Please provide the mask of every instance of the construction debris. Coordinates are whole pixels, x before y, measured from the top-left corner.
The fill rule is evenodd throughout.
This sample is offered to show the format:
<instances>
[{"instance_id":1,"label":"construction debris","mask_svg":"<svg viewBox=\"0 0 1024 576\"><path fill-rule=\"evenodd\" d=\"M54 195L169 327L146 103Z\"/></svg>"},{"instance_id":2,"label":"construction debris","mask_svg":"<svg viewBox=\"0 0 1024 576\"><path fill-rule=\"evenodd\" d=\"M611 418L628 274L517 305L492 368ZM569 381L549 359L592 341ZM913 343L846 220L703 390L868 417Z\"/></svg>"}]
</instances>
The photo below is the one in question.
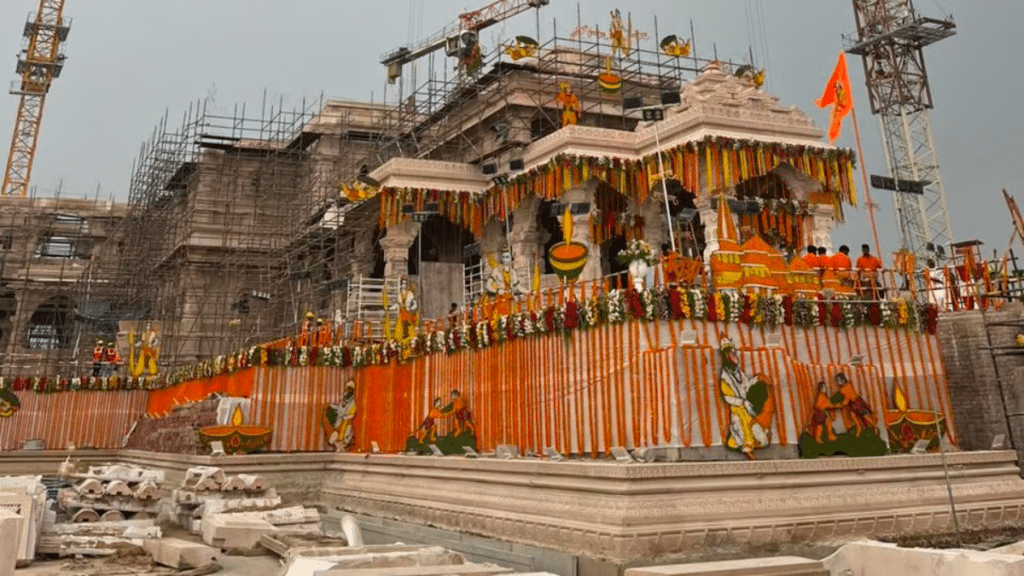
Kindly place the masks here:
<instances>
[{"instance_id":1,"label":"construction debris","mask_svg":"<svg viewBox=\"0 0 1024 576\"><path fill-rule=\"evenodd\" d=\"M97 466L91 466L83 473L74 462L67 461L61 467L61 472L74 482L71 486L60 490L57 494L58 511L54 523L47 528L40 542L38 553L62 556L113 556L127 551L138 552L147 540L161 537L161 531L153 519L159 511L159 485L165 480L163 471L121 464Z\"/></svg>"},{"instance_id":2,"label":"construction debris","mask_svg":"<svg viewBox=\"0 0 1024 576\"><path fill-rule=\"evenodd\" d=\"M0 509L5 509L17 515L18 535L12 539L3 541L16 543L13 547L17 550L16 562L20 565L28 564L34 559L45 517L46 507L46 489L40 476L14 476L12 477L0 477Z\"/></svg>"},{"instance_id":3,"label":"construction debris","mask_svg":"<svg viewBox=\"0 0 1024 576\"><path fill-rule=\"evenodd\" d=\"M173 538L162 538L164 539L147 540L144 545L144 549L152 555L155 562L174 568L203 568L213 565L219 550L201 544Z\"/></svg>"}]
</instances>

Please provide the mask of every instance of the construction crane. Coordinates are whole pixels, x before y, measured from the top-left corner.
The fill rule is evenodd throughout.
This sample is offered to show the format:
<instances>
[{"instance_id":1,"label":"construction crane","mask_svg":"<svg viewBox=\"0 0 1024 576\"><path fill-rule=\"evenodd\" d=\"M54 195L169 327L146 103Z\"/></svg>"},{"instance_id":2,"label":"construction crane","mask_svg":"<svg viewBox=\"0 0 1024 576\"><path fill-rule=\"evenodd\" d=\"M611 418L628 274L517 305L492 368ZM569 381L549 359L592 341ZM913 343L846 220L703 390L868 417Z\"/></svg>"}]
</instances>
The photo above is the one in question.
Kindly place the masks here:
<instances>
[{"instance_id":1,"label":"construction crane","mask_svg":"<svg viewBox=\"0 0 1024 576\"><path fill-rule=\"evenodd\" d=\"M21 96L15 123L0 196L27 196L30 178L46 97L53 80L60 76L65 58L60 46L67 38L70 26L65 24L63 18L64 0L40 0L37 13L24 24L24 36L28 43L19 56L16 71L20 77L20 83L12 86L10 93Z\"/></svg>"},{"instance_id":2,"label":"construction crane","mask_svg":"<svg viewBox=\"0 0 1024 576\"><path fill-rule=\"evenodd\" d=\"M918 265L924 265L930 260L939 263L952 255L953 234L928 112L933 106L922 48L956 34L952 19L941 20L919 16L915 11L911 0L852 0L857 30L846 51L862 57L872 113L879 116L889 173L896 181L914 183L922 186L894 186L894 205L899 222L904 248L913 254ZM923 193L906 192L909 188Z\"/></svg>"},{"instance_id":3,"label":"construction crane","mask_svg":"<svg viewBox=\"0 0 1024 576\"><path fill-rule=\"evenodd\" d=\"M470 52L477 43L478 33L483 29L519 14L531 8L539 8L548 4L551 0L497 0L480 9L462 13L457 20L431 36L417 43L405 45L383 55L380 62L387 67L389 82L393 82L402 75L402 66L444 47L448 56L463 57Z\"/></svg>"}]
</instances>

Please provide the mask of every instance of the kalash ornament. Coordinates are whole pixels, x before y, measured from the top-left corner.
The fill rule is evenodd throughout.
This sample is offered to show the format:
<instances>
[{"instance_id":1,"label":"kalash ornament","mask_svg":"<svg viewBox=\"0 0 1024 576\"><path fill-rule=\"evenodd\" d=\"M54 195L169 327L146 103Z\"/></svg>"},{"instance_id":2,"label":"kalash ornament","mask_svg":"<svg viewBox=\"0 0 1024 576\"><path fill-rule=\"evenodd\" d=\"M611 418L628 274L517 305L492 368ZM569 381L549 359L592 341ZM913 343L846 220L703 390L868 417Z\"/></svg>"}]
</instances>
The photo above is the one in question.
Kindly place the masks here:
<instances>
[{"instance_id":1,"label":"kalash ornament","mask_svg":"<svg viewBox=\"0 0 1024 576\"><path fill-rule=\"evenodd\" d=\"M556 244L549 249L548 257L555 274L565 283L572 284L577 280L586 265L588 254L588 248L585 244L571 241L573 226L570 210L566 207L562 219L563 241Z\"/></svg>"}]
</instances>

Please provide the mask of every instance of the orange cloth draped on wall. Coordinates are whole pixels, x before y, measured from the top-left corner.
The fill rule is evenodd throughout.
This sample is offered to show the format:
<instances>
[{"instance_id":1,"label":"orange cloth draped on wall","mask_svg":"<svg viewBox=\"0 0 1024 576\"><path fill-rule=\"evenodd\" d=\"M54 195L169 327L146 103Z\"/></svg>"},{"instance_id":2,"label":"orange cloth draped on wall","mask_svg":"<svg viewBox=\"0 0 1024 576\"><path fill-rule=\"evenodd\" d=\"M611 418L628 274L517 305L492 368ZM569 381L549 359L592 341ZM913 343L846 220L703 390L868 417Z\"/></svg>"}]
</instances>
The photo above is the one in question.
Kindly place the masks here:
<instances>
[{"instance_id":1,"label":"orange cloth draped on wall","mask_svg":"<svg viewBox=\"0 0 1024 576\"><path fill-rule=\"evenodd\" d=\"M220 393L225 396L240 397L249 397L252 393L254 378L254 368L247 368L231 373L190 381L168 388L150 391L146 406L146 414L151 417L166 415L177 405L181 405L202 400L214 393Z\"/></svg>"},{"instance_id":2,"label":"orange cloth draped on wall","mask_svg":"<svg viewBox=\"0 0 1024 576\"><path fill-rule=\"evenodd\" d=\"M833 106L828 134L830 143L834 142L839 136L843 118L853 109L851 87L844 53L840 52L836 66L821 98L815 101L817 106L823 108Z\"/></svg>"}]
</instances>

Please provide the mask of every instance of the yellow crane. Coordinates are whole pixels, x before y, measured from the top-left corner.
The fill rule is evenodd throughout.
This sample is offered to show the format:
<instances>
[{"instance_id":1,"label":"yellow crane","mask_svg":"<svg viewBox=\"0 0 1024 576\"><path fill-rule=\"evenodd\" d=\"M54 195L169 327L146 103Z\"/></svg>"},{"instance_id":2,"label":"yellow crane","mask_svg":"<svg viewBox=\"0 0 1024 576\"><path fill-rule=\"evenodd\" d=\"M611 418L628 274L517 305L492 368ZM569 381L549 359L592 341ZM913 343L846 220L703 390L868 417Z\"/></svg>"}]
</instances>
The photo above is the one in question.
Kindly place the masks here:
<instances>
[{"instance_id":1,"label":"yellow crane","mask_svg":"<svg viewBox=\"0 0 1024 576\"><path fill-rule=\"evenodd\" d=\"M34 19L30 18L24 25L24 36L27 40L27 45L20 55L17 63L16 72L21 77L16 89L12 87L11 93L20 96L20 100L0 196L26 196L39 133L46 96L54 79L60 76L65 58L60 45L66 40L70 27L64 23L63 14L64 0L40 0Z\"/></svg>"}]
</instances>

